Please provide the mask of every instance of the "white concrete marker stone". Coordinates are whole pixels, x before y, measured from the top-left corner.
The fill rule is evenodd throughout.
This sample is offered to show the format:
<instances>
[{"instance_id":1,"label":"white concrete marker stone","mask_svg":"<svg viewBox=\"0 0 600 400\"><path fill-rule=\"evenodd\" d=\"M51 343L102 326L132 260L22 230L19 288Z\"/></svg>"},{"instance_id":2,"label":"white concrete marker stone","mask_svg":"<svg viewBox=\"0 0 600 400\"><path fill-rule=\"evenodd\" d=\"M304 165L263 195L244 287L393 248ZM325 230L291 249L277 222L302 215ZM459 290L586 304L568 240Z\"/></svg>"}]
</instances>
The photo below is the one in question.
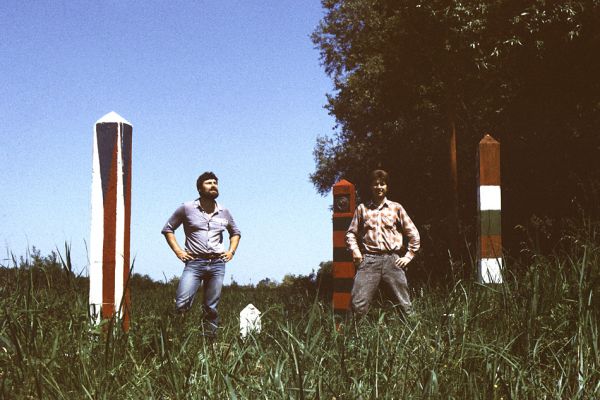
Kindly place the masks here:
<instances>
[{"instance_id":1,"label":"white concrete marker stone","mask_svg":"<svg viewBox=\"0 0 600 400\"><path fill-rule=\"evenodd\" d=\"M253 304L248 304L240 313L240 334L242 338L246 338L247 335L251 333L260 333L261 329L261 319L260 315L261 313Z\"/></svg>"},{"instance_id":2,"label":"white concrete marker stone","mask_svg":"<svg viewBox=\"0 0 600 400\"><path fill-rule=\"evenodd\" d=\"M130 243L132 156L132 125L116 113L110 112L97 121L94 128L91 203L90 267L89 276L90 281L89 302L89 311L93 322L97 324L103 319L115 316L122 320L124 330L127 331L129 326L129 294L126 288L130 270Z\"/></svg>"}]
</instances>

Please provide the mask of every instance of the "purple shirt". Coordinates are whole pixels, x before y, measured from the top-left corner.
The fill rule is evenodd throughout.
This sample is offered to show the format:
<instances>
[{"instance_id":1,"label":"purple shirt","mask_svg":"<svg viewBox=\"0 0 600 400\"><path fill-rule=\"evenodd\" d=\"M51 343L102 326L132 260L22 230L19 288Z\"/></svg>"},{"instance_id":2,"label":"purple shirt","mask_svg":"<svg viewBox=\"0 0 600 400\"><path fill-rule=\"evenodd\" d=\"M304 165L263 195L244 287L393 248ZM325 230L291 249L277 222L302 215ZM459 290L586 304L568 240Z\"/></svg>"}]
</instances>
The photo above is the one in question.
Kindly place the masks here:
<instances>
[{"instance_id":1,"label":"purple shirt","mask_svg":"<svg viewBox=\"0 0 600 400\"><path fill-rule=\"evenodd\" d=\"M194 201L186 202L176 209L163 228L161 234L172 233L183 223L185 235L185 251L192 254L213 253L221 253L225 251L223 243L223 232L227 229L229 236L242 235L229 211L229 210L216 203L214 214L207 214L201 207L199 199Z\"/></svg>"}]
</instances>

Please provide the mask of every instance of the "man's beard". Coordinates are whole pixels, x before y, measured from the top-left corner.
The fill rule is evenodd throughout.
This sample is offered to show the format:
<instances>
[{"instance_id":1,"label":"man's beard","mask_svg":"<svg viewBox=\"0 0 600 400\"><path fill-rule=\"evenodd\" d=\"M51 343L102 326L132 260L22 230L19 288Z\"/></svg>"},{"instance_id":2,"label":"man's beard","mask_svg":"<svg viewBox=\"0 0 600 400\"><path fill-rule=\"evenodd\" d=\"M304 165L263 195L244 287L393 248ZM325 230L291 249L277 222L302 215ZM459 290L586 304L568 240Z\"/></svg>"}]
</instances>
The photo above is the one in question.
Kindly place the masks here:
<instances>
[{"instance_id":1,"label":"man's beard","mask_svg":"<svg viewBox=\"0 0 600 400\"><path fill-rule=\"evenodd\" d=\"M211 200L215 200L219 196L219 192L217 191L214 192L209 191L201 193L201 198L203 198Z\"/></svg>"}]
</instances>

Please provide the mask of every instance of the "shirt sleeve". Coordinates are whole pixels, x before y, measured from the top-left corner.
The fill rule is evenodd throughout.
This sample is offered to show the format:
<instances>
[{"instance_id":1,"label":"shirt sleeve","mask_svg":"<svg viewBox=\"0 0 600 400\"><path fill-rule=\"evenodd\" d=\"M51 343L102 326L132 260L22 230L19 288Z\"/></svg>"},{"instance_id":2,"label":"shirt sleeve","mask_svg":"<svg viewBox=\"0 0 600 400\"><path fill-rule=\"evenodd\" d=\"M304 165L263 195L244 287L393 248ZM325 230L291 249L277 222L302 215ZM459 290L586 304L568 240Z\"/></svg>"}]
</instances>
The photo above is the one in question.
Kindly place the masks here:
<instances>
[{"instance_id":1,"label":"shirt sleeve","mask_svg":"<svg viewBox=\"0 0 600 400\"><path fill-rule=\"evenodd\" d=\"M402 206L399 211L399 221L403 232L409 240L407 247L408 251L404 256L408 258L412 260L420 248L420 236L418 231L415 225Z\"/></svg>"},{"instance_id":2,"label":"shirt sleeve","mask_svg":"<svg viewBox=\"0 0 600 400\"><path fill-rule=\"evenodd\" d=\"M346 233L346 245L350 251L359 250L360 248L358 244L358 240L357 238L360 226L361 204L356 209L354 213L353 218L348 229Z\"/></svg>"},{"instance_id":3,"label":"shirt sleeve","mask_svg":"<svg viewBox=\"0 0 600 400\"><path fill-rule=\"evenodd\" d=\"M241 236L241 232L231 214L228 209L227 211L226 209L228 223L227 227L230 237L235 236Z\"/></svg>"},{"instance_id":4,"label":"shirt sleeve","mask_svg":"<svg viewBox=\"0 0 600 400\"><path fill-rule=\"evenodd\" d=\"M168 233L172 233L183 223L185 215L185 207L186 206L182 205L177 208L170 218L168 220L164 226L161 232L163 234Z\"/></svg>"}]
</instances>

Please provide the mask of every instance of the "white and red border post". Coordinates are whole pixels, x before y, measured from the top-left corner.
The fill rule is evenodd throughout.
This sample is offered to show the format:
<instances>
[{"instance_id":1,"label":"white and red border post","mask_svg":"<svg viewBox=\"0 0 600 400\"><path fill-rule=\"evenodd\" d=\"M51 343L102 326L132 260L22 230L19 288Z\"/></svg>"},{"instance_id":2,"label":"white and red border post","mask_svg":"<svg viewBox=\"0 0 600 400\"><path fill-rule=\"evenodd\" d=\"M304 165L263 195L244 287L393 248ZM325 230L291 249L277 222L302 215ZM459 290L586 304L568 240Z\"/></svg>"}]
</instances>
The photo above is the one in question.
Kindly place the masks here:
<instances>
[{"instance_id":1,"label":"white and red border post","mask_svg":"<svg viewBox=\"0 0 600 400\"><path fill-rule=\"evenodd\" d=\"M132 125L116 113L111 112L96 122L93 140L93 153L91 211L90 260L89 278L90 282L89 299L89 310L92 321L97 324L103 319L109 319L115 316L122 321L122 327L126 332L129 327L129 306L130 302L127 282L130 274L130 244L132 153Z\"/></svg>"},{"instance_id":2,"label":"white and red border post","mask_svg":"<svg viewBox=\"0 0 600 400\"><path fill-rule=\"evenodd\" d=\"M478 158L479 164L479 171L478 176L479 180L478 201L479 212L478 237L478 280L483 283L503 283L502 273L503 265L501 231L501 197L500 174L500 143L487 133L479 144Z\"/></svg>"}]
</instances>

